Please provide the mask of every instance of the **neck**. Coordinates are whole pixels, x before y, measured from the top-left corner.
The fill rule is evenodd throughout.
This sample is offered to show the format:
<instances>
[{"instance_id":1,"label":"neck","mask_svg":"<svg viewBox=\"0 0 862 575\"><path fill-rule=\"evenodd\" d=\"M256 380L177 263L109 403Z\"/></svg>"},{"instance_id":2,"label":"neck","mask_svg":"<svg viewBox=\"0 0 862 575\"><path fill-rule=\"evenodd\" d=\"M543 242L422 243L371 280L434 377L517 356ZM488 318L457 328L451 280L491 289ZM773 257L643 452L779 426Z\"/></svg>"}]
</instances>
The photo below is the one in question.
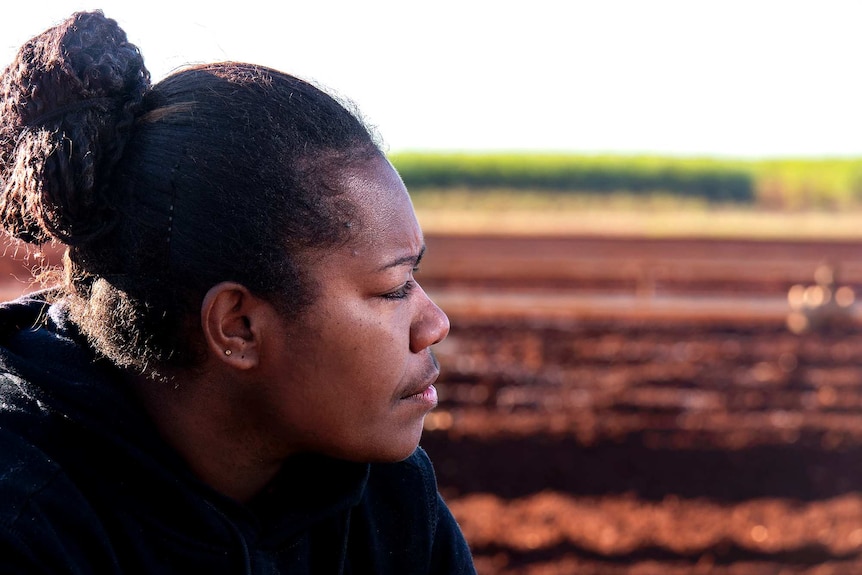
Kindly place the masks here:
<instances>
[{"instance_id":1,"label":"neck","mask_svg":"<svg viewBox=\"0 0 862 575\"><path fill-rule=\"evenodd\" d=\"M281 468L281 460L263 457L260 441L246 423L251 419L242 408L242 403L223 391L228 387L216 379L188 378L157 381L145 378L139 378L134 381L134 388L145 409L165 441L178 452L198 478L219 492L241 502L247 502L264 489Z\"/></svg>"}]
</instances>

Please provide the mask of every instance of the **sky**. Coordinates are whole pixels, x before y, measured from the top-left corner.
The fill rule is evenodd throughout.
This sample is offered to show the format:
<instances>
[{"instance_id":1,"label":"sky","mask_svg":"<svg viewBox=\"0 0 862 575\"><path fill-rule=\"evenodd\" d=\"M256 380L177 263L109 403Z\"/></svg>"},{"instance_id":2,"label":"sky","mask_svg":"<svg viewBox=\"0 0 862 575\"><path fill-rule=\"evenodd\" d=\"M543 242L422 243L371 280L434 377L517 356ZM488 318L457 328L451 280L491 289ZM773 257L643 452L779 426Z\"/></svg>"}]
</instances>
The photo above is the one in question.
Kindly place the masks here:
<instances>
[{"instance_id":1,"label":"sky","mask_svg":"<svg viewBox=\"0 0 862 575\"><path fill-rule=\"evenodd\" d=\"M380 134L388 150L504 151L644 154L752 158L862 156L862 2L831 0L630 0L510 1L458 0L272 1L207 2L104 0L96 4L71 0L41 0L5 6L0 26L0 61L5 68L23 42L77 10L99 9L118 21L141 50L155 81L182 65L231 59L267 65L310 80L355 103Z\"/></svg>"}]
</instances>

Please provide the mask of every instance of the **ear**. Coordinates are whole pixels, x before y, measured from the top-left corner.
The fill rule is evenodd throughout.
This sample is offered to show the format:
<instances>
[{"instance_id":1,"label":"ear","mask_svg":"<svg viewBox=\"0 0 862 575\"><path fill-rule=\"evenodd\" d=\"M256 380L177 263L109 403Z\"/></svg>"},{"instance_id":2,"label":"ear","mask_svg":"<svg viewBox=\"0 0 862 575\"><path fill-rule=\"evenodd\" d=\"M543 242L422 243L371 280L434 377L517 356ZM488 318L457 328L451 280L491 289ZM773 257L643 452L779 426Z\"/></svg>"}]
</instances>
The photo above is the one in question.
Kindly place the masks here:
<instances>
[{"instance_id":1,"label":"ear","mask_svg":"<svg viewBox=\"0 0 862 575\"><path fill-rule=\"evenodd\" d=\"M255 296L243 285L233 282L222 282L209 289L203 300L201 310L201 324L208 351L215 358L236 369L246 370L257 366L260 358L260 334L261 313L265 302Z\"/></svg>"}]
</instances>

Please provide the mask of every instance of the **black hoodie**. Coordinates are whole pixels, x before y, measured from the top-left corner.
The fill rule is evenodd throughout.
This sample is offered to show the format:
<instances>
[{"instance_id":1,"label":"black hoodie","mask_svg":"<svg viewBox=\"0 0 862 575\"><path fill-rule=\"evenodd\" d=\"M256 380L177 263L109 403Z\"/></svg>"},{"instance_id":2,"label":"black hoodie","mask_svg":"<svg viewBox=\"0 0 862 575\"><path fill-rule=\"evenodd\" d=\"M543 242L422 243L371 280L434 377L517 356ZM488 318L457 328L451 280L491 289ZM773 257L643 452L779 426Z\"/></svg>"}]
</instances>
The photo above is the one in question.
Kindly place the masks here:
<instances>
[{"instance_id":1,"label":"black hoodie","mask_svg":"<svg viewBox=\"0 0 862 575\"><path fill-rule=\"evenodd\" d=\"M221 495L193 476L179 455L165 444L112 365L95 357L68 320L61 305L48 306L41 294L0 305L0 573L116 574L121 573L176 574L470 574L475 573L470 553L458 526L438 494L431 464L421 447L405 461L391 464L359 464L311 455L291 457L268 489L247 505Z\"/></svg>"}]
</instances>

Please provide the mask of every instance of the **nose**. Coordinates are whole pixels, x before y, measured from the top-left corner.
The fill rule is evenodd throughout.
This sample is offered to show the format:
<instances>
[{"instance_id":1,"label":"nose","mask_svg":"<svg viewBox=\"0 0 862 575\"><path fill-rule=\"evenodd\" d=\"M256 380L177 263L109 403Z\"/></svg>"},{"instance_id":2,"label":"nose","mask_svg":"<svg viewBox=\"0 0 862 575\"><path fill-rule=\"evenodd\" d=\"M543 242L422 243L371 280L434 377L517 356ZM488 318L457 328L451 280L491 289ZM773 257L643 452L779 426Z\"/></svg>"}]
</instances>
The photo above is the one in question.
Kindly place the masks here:
<instances>
[{"instance_id":1,"label":"nose","mask_svg":"<svg viewBox=\"0 0 862 575\"><path fill-rule=\"evenodd\" d=\"M420 287L422 302L411 327L410 342L410 348L412 352L417 353L443 340L448 335L450 328L450 323L446 313L430 299Z\"/></svg>"}]
</instances>

